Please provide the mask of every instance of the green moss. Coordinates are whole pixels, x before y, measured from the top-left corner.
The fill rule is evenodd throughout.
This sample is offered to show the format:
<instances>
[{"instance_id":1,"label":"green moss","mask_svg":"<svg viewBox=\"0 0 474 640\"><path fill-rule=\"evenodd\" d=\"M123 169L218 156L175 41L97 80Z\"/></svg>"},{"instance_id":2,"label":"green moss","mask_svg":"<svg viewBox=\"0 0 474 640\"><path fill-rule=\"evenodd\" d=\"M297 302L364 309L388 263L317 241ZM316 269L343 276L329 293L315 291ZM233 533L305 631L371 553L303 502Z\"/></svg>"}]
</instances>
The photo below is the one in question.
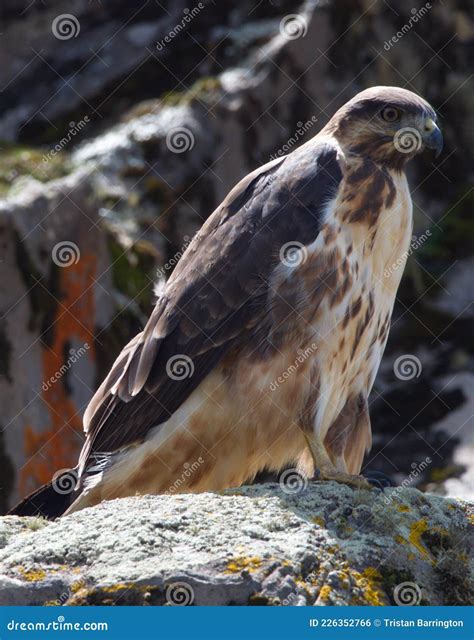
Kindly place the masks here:
<instances>
[{"instance_id":1,"label":"green moss","mask_svg":"<svg viewBox=\"0 0 474 640\"><path fill-rule=\"evenodd\" d=\"M181 92L177 91L165 92L160 99L162 104L166 106L176 106L182 104L189 104L196 101L205 102L215 96L217 91L221 88L221 83L219 79L214 77L203 77L196 81L189 90Z\"/></svg>"},{"instance_id":2,"label":"green moss","mask_svg":"<svg viewBox=\"0 0 474 640\"><path fill-rule=\"evenodd\" d=\"M447 466L444 468L434 468L430 471L429 478L431 482L440 483L444 482L447 479L457 475L460 469L457 465L452 464Z\"/></svg>"},{"instance_id":3,"label":"green moss","mask_svg":"<svg viewBox=\"0 0 474 640\"><path fill-rule=\"evenodd\" d=\"M136 244L126 251L115 239L109 237L109 249L113 266L112 271L114 285L119 291L135 301L140 307L142 311L148 315L152 303L153 293L153 279L156 260L156 256L153 249L142 242Z\"/></svg>"},{"instance_id":4,"label":"green moss","mask_svg":"<svg viewBox=\"0 0 474 640\"><path fill-rule=\"evenodd\" d=\"M9 190L13 182L17 177L27 175L31 176L37 180L44 182L64 176L68 173L67 164L67 155L64 150L54 156L46 158L49 149L40 149L6 143L2 141L1 145L2 149L0 153L0 195L6 194Z\"/></svg>"}]
</instances>

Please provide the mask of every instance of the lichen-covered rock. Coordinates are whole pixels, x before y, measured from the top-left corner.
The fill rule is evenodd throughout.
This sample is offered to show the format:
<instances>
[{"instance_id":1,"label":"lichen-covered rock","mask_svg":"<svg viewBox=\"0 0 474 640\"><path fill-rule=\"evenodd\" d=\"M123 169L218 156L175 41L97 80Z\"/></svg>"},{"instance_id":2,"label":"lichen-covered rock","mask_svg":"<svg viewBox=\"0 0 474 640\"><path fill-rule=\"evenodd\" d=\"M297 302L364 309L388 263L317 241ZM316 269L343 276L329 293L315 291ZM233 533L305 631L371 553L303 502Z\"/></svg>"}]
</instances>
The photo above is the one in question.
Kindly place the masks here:
<instances>
[{"instance_id":1,"label":"lichen-covered rock","mask_svg":"<svg viewBox=\"0 0 474 640\"><path fill-rule=\"evenodd\" d=\"M0 107L0 194L9 196L0 202L0 401L0 513L60 469L74 464L81 444L81 412L122 347L144 325L152 307L152 284L156 271L167 278L197 229L239 179L274 156L291 151L314 135L341 104L365 87L380 84L408 86L431 101L439 111L447 148L435 166L429 156L418 158L409 171L415 206L415 234L433 232L410 259L399 295L387 349L371 400L374 443L369 465L394 475L394 482L403 482L417 463L436 451L433 461L416 480L417 486L456 495L471 493L472 445L464 439L472 390L464 375L472 374L474 353L467 283L472 276L472 128L468 125L474 105L469 83L469 46L474 34L467 9L452 0L432 4L418 20L410 0L398 0L396 11L387 3L301 1L208 3L164 49L158 45L189 9L185 0L165 1L166 12L154 3L143 3L139 10L127 0L117 0L108 7L84 0L33 3L28 0L4 0L0 44L2 100ZM413 353L421 362L421 378L401 382L392 371L396 356ZM71 10L81 31L66 43L53 35L53 19ZM81 258L60 268L51 257L59 242L77 244ZM300 37L285 36L286 19L297 12ZM403 39L394 44L392 39L403 25L409 25ZM86 342L92 346L77 359L74 355ZM454 451L462 439L460 456Z\"/></svg>"},{"instance_id":2,"label":"lichen-covered rock","mask_svg":"<svg viewBox=\"0 0 474 640\"><path fill-rule=\"evenodd\" d=\"M171 496L146 496L107 502L52 522L29 518L4 517L0 522L0 605L34 605L151 604L238 605L257 604L288 605L384 605L395 604L466 605L473 596L472 568L469 563L470 525L474 505L420 493L412 489L357 491L335 483L311 483L294 495L276 484L245 487L225 493Z\"/></svg>"}]
</instances>

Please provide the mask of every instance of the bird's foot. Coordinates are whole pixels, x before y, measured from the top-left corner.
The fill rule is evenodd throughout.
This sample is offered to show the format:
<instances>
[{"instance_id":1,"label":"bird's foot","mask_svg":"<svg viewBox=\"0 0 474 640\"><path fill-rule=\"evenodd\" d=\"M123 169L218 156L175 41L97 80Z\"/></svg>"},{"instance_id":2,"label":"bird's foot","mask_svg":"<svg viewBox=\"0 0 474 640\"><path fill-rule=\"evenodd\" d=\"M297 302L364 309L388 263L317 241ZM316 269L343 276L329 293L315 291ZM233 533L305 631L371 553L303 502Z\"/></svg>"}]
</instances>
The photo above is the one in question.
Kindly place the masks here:
<instances>
[{"instance_id":1,"label":"bird's foot","mask_svg":"<svg viewBox=\"0 0 474 640\"><path fill-rule=\"evenodd\" d=\"M359 490L374 490L374 485L369 482L364 476L347 474L342 472L334 471L327 472L317 471L313 479L317 481L334 481Z\"/></svg>"},{"instance_id":2,"label":"bird's foot","mask_svg":"<svg viewBox=\"0 0 474 640\"><path fill-rule=\"evenodd\" d=\"M395 486L393 482L389 476L384 473L379 471L374 470L372 471L367 471L364 476L373 487L383 490L386 488Z\"/></svg>"}]
</instances>

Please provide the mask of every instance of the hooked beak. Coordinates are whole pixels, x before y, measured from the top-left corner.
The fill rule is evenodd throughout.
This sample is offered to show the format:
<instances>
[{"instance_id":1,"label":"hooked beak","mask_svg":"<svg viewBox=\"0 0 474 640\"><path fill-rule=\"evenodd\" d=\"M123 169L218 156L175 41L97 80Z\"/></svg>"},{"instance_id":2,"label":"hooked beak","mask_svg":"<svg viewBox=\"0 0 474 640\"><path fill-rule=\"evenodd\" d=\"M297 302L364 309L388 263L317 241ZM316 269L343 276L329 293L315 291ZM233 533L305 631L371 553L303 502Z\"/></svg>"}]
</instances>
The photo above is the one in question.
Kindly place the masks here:
<instances>
[{"instance_id":1,"label":"hooked beak","mask_svg":"<svg viewBox=\"0 0 474 640\"><path fill-rule=\"evenodd\" d=\"M423 137L423 142L426 148L435 150L435 157L438 157L440 155L443 148L443 136L439 128L432 118L428 118L425 122L424 126Z\"/></svg>"}]
</instances>

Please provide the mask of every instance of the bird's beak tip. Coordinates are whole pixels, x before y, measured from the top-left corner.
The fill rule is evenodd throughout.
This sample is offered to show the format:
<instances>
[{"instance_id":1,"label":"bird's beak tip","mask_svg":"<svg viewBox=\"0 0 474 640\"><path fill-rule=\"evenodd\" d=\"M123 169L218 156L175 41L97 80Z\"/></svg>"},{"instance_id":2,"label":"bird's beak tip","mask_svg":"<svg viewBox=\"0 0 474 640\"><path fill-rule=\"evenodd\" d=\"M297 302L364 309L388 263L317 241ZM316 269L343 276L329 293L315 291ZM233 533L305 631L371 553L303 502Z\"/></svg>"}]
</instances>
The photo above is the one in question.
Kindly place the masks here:
<instances>
[{"instance_id":1,"label":"bird's beak tip","mask_svg":"<svg viewBox=\"0 0 474 640\"><path fill-rule=\"evenodd\" d=\"M443 136L440 129L436 125L433 130L424 138L424 143L426 148L431 149L435 151L435 158L439 157L443 149Z\"/></svg>"}]
</instances>

